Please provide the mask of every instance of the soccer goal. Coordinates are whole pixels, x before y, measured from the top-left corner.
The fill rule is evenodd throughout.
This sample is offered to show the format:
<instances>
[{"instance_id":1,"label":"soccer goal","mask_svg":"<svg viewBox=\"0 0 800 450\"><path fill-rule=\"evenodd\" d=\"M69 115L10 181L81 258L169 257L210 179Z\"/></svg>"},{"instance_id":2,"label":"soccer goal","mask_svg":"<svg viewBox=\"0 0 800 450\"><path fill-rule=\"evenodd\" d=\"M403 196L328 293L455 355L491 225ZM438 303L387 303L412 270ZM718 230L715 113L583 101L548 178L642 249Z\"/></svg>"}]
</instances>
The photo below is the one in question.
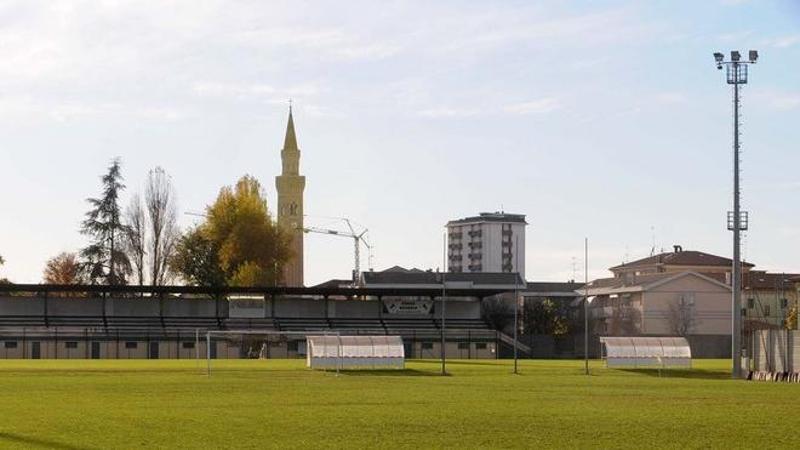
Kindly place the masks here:
<instances>
[{"instance_id":1,"label":"soccer goal","mask_svg":"<svg viewBox=\"0 0 800 450\"><path fill-rule=\"evenodd\" d=\"M307 337L311 335L338 336L336 331L317 331L313 332L297 331L259 330L248 329L246 330L209 330L205 332L205 342L206 370L207 374L211 374L213 360L222 359L306 359L308 346ZM334 368L338 370L339 365L334 365Z\"/></svg>"},{"instance_id":2,"label":"soccer goal","mask_svg":"<svg viewBox=\"0 0 800 450\"><path fill-rule=\"evenodd\" d=\"M205 332L206 373L210 375L212 370L212 361L216 359L306 359L306 367L313 369L337 371L347 369L404 369L404 349L401 336L371 335L343 335L334 330L306 331L250 330L210 330Z\"/></svg>"}]
</instances>

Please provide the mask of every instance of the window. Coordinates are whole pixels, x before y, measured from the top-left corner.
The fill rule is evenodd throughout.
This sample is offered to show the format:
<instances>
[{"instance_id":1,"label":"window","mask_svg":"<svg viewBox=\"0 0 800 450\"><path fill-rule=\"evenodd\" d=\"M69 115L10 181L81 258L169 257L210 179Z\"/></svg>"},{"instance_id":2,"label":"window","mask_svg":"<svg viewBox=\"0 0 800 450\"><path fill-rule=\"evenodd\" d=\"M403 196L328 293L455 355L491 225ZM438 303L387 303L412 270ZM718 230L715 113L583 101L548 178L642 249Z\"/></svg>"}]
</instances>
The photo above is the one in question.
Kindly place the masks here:
<instances>
[{"instance_id":1,"label":"window","mask_svg":"<svg viewBox=\"0 0 800 450\"><path fill-rule=\"evenodd\" d=\"M422 342L421 345L422 350L432 350L433 348L433 343L431 342Z\"/></svg>"},{"instance_id":2,"label":"window","mask_svg":"<svg viewBox=\"0 0 800 450\"><path fill-rule=\"evenodd\" d=\"M754 298L748 298L747 301L747 307L751 309L755 308L754 307Z\"/></svg>"},{"instance_id":3,"label":"window","mask_svg":"<svg viewBox=\"0 0 800 450\"><path fill-rule=\"evenodd\" d=\"M7 349L16 349L17 347L17 342L15 341L5 341L4 343L4 347Z\"/></svg>"},{"instance_id":4,"label":"window","mask_svg":"<svg viewBox=\"0 0 800 450\"><path fill-rule=\"evenodd\" d=\"M747 316L747 310L746 308L742 308L741 314L743 317Z\"/></svg>"},{"instance_id":5,"label":"window","mask_svg":"<svg viewBox=\"0 0 800 450\"><path fill-rule=\"evenodd\" d=\"M70 349L76 349L78 348L78 344L77 341L69 341L65 342L65 348Z\"/></svg>"},{"instance_id":6,"label":"window","mask_svg":"<svg viewBox=\"0 0 800 450\"><path fill-rule=\"evenodd\" d=\"M125 342L125 348L128 349L135 349L138 347L138 343L129 341L130 342Z\"/></svg>"},{"instance_id":7,"label":"window","mask_svg":"<svg viewBox=\"0 0 800 450\"><path fill-rule=\"evenodd\" d=\"M470 347L469 343L461 342L459 343L458 344L458 349L461 350L468 350Z\"/></svg>"},{"instance_id":8,"label":"window","mask_svg":"<svg viewBox=\"0 0 800 450\"><path fill-rule=\"evenodd\" d=\"M195 347L195 343L193 342L183 342L182 344L182 348L185 349L194 349Z\"/></svg>"},{"instance_id":9,"label":"window","mask_svg":"<svg viewBox=\"0 0 800 450\"><path fill-rule=\"evenodd\" d=\"M288 341L287 344L287 349L288 351L297 352L298 350L298 341Z\"/></svg>"},{"instance_id":10,"label":"window","mask_svg":"<svg viewBox=\"0 0 800 450\"><path fill-rule=\"evenodd\" d=\"M764 305L763 309L763 313L765 317L769 317L770 315L770 305Z\"/></svg>"},{"instance_id":11,"label":"window","mask_svg":"<svg viewBox=\"0 0 800 450\"><path fill-rule=\"evenodd\" d=\"M487 348L487 344L485 343L476 343L475 346L476 350L484 350Z\"/></svg>"},{"instance_id":12,"label":"window","mask_svg":"<svg viewBox=\"0 0 800 450\"><path fill-rule=\"evenodd\" d=\"M786 308L788 307L788 299L784 298L782 298L781 301L781 308L785 309Z\"/></svg>"}]
</instances>

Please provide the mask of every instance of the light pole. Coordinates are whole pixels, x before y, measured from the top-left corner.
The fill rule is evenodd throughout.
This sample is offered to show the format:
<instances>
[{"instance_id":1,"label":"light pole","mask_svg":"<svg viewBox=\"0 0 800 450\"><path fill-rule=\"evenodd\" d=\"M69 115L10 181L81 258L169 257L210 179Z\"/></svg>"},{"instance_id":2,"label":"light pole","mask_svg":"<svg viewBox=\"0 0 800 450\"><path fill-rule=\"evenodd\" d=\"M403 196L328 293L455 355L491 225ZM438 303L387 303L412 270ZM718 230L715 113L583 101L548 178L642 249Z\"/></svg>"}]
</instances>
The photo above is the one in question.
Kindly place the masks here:
<instances>
[{"instance_id":1,"label":"light pole","mask_svg":"<svg viewBox=\"0 0 800 450\"><path fill-rule=\"evenodd\" d=\"M733 144L733 211L729 211L727 221L728 229L733 231L733 254L731 287L732 291L732 364L733 362L732 377L738 379L741 375L741 328L742 323L741 306L741 280L740 233L748 228L748 214L740 210L740 175L739 110L740 106L739 93L739 86L747 83L748 68L749 64L755 64L758 58L758 52L750 49L748 61L742 61L739 51L730 51L730 61L725 61L722 52L713 53L717 67L720 71L725 65L727 83L733 85L733 111L734 121Z\"/></svg>"},{"instance_id":2,"label":"light pole","mask_svg":"<svg viewBox=\"0 0 800 450\"><path fill-rule=\"evenodd\" d=\"M585 280L584 289L584 369L585 375L589 375L588 349L589 343L589 321L588 317L589 313L589 301L588 260L588 238L585 238L584 253L584 275Z\"/></svg>"},{"instance_id":3,"label":"light pole","mask_svg":"<svg viewBox=\"0 0 800 450\"><path fill-rule=\"evenodd\" d=\"M518 333L519 325L518 321L519 295L519 280L520 276L519 267L519 257L518 236L515 236L514 248L515 256L515 266L516 272L514 296L514 356L514 374L518 374Z\"/></svg>"},{"instance_id":4,"label":"light pole","mask_svg":"<svg viewBox=\"0 0 800 450\"><path fill-rule=\"evenodd\" d=\"M443 256L443 268L441 276L442 286L441 309L441 375L443 376L447 375L446 368L446 349L445 324L446 316L445 312L446 296L446 282L445 275L447 271L447 232L444 233Z\"/></svg>"}]
</instances>

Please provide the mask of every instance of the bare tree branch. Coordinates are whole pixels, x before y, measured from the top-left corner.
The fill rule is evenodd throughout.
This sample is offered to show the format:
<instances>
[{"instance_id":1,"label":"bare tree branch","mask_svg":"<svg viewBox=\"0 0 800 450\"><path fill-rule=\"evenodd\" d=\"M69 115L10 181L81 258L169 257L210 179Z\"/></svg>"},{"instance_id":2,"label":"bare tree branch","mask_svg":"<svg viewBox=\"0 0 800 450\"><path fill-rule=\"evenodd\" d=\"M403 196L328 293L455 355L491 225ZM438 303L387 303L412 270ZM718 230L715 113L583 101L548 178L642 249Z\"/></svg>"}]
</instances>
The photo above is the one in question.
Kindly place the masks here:
<instances>
[{"instance_id":1,"label":"bare tree branch","mask_svg":"<svg viewBox=\"0 0 800 450\"><path fill-rule=\"evenodd\" d=\"M126 209L125 215L127 227L125 238L125 247L128 254L137 278L137 281L140 286L144 285L145 279L145 268L147 217L139 195L134 193L129 205Z\"/></svg>"},{"instance_id":2,"label":"bare tree branch","mask_svg":"<svg viewBox=\"0 0 800 450\"><path fill-rule=\"evenodd\" d=\"M149 238L147 242L147 252L149 256L150 272L150 281L152 285L163 285L169 278L169 270L168 263L174 251L177 235L177 213L174 190L170 178L162 168L158 167L150 171L145 189L145 207L147 211L149 220Z\"/></svg>"},{"instance_id":3,"label":"bare tree branch","mask_svg":"<svg viewBox=\"0 0 800 450\"><path fill-rule=\"evenodd\" d=\"M678 336L684 336L691 333L696 324L694 312L694 299L682 294L679 298L669 305L667 316L667 321L672 333Z\"/></svg>"}]
</instances>

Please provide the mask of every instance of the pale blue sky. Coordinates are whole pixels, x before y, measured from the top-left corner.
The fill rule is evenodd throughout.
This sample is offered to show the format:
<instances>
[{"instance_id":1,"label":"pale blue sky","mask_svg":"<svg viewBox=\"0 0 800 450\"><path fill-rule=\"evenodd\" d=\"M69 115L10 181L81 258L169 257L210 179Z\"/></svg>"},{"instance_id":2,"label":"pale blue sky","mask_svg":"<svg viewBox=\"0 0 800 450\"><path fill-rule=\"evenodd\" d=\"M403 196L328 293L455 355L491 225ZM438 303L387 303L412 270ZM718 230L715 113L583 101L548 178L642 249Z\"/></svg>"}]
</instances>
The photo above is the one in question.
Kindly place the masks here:
<instances>
[{"instance_id":1,"label":"pale blue sky","mask_svg":"<svg viewBox=\"0 0 800 450\"><path fill-rule=\"evenodd\" d=\"M498 209L528 215L527 279L565 280L573 276L573 256L581 279L583 236L590 237L590 276L605 276L607 266L649 254L653 228L657 247L674 245L730 256L730 234L725 228L725 213L730 207L731 93L713 63L712 51L756 48L762 53L743 96L743 199L752 219L743 254L760 268L800 272L800 125L800 5L794 1L706 1L332 2L164 2L68 2L0 1L0 166L3 210L0 214L0 253L7 261L0 274L18 282L39 282L45 259L85 244L77 229L86 207L84 199L99 192L99 175L113 156L121 156L129 191L139 190L147 170L159 164L173 176L182 211L200 211L222 187L247 172L261 179L274 206L274 177L279 171L287 98L294 98L302 172L307 176L306 213L316 216L347 216L369 228L378 269L396 264L425 268L441 266L443 225L450 219ZM353 246L349 240L307 235L306 283L350 275ZM325 226L331 221L312 217L309 224ZM184 227L196 219L182 215Z\"/></svg>"}]
</instances>

